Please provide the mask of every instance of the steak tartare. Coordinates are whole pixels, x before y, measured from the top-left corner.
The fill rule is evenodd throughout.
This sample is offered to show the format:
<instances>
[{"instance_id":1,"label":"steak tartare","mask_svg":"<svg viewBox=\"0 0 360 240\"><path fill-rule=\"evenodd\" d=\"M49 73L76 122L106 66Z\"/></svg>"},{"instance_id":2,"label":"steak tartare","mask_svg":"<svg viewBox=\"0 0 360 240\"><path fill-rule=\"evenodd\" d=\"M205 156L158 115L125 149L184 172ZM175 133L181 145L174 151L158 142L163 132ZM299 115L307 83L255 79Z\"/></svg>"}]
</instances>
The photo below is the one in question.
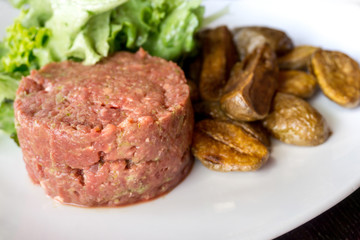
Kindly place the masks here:
<instances>
[{"instance_id":1,"label":"steak tartare","mask_svg":"<svg viewBox=\"0 0 360 240\"><path fill-rule=\"evenodd\" d=\"M49 64L21 80L14 105L17 133L28 173L33 182L41 185L49 196L63 203L85 206L119 206L146 200L156 197L172 189L185 177L191 168L193 161L189 151L193 128L193 115L188 87L183 72L176 64L157 57L151 57L142 48L136 53L120 52L92 66L87 66L71 61Z\"/></svg>"}]
</instances>

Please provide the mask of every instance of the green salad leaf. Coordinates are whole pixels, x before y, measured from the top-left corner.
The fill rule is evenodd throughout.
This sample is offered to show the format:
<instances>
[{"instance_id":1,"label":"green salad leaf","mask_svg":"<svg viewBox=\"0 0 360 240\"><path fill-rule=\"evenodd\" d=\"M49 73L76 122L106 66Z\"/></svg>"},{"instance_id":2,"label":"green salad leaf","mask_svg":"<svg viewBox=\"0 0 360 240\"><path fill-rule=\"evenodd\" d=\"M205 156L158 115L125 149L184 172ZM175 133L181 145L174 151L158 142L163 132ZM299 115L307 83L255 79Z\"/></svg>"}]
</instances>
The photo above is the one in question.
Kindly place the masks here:
<instances>
[{"instance_id":1,"label":"green salad leaf","mask_svg":"<svg viewBox=\"0 0 360 240\"><path fill-rule=\"evenodd\" d=\"M51 6L53 13L52 17L46 22L45 27L50 28L53 34L49 41L48 48L55 61L62 61L71 58L79 60L88 65L93 64L100 60L103 57L108 55L108 45L107 40L110 33L109 23L110 11L126 2L126 0L79 0L75 1L71 0L50 0Z\"/></svg>"},{"instance_id":2,"label":"green salad leaf","mask_svg":"<svg viewBox=\"0 0 360 240\"><path fill-rule=\"evenodd\" d=\"M14 122L13 100L14 100L17 87L18 87L19 76L16 77L8 75L9 74L0 73L0 130L8 134L17 142L17 137Z\"/></svg>"},{"instance_id":3,"label":"green salad leaf","mask_svg":"<svg viewBox=\"0 0 360 240\"><path fill-rule=\"evenodd\" d=\"M75 0L10 0L14 7L22 9L21 13L11 26L7 27L5 39L0 44L0 129L10 134L14 134L12 104L20 77L27 75L34 69L38 69L50 62L72 59L87 65L92 65L113 52L121 50L135 51L142 47L152 55L175 61L181 60L185 55L190 54L196 46L194 35L201 26L205 9L200 5L202 0Z\"/></svg>"},{"instance_id":4,"label":"green salad leaf","mask_svg":"<svg viewBox=\"0 0 360 240\"><path fill-rule=\"evenodd\" d=\"M142 47L151 54L171 60L177 60L183 55L191 52L195 46L194 34L200 28L204 11L200 0L188 0L184 1L174 0L155 0L151 1L141 0L31 0L25 1L13 0L15 6L24 8L21 15L15 20L14 24L7 29L7 34L4 41L8 54L1 59L6 72L13 72L17 71L27 74L31 69L35 69L53 61L61 61L69 59L75 59L89 65L97 62L102 58L115 51L122 50L135 50Z\"/></svg>"},{"instance_id":5,"label":"green salad leaf","mask_svg":"<svg viewBox=\"0 0 360 240\"><path fill-rule=\"evenodd\" d=\"M0 73L0 90L1 88L0 95L0 103L4 101L5 99L12 100L16 97L15 96L16 90L18 86L19 78L14 77L3 73Z\"/></svg>"},{"instance_id":6,"label":"green salad leaf","mask_svg":"<svg viewBox=\"0 0 360 240\"><path fill-rule=\"evenodd\" d=\"M111 27L112 33L110 39L110 47L112 51L123 49L137 49L141 46L152 55L158 56L170 60L178 60L182 55L190 53L194 49L195 45L194 35L201 25L204 8L200 6L201 0L183 1L164 1L166 0L150 1L134 0L128 2L121 7L116 9L112 13Z\"/></svg>"},{"instance_id":7,"label":"green salad leaf","mask_svg":"<svg viewBox=\"0 0 360 240\"><path fill-rule=\"evenodd\" d=\"M26 4L31 6L28 9L26 6L27 11L26 15L24 17L21 22L23 26L28 28L31 27L44 27L45 23L52 17L53 13L50 2L52 0L27 0L23 1L19 0L21 1L15 5L19 8Z\"/></svg>"},{"instance_id":8,"label":"green salad leaf","mask_svg":"<svg viewBox=\"0 0 360 240\"><path fill-rule=\"evenodd\" d=\"M0 125L0 129L10 136L10 137L14 139L16 143L18 143L17 138L16 130L15 129L14 118L13 101L9 100L5 100L7 101L2 101L0 104L0 120L1 118Z\"/></svg>"},{"instance_id":9,"label":"green salad leaf","mask_svg":"<svg viewBox=\"0 0 360 240\"><path fill-rule=\"evenodd\" d=\"M4 70L4 68L1 62L2 57L6 55L7 51L4 43L0 41L0 72L3 72Z\"/></svg>"},{"instance_id":10,"label":"green salad leaf","mask_svg":"<svg viewBox=\"0 0 360 240\"><path fill-rule=\"evenodd\" d=\"M28 4L29 2L29 0L9 0L10 3L16 8L21 8L24 4Z\"/></svg>"},{"instance_id":11,"label":"green salad leaf","mask_svg":"<svg viewBox=\"0 0 360 240\"><path fill-rule=\"evenodd\" d=\"M7 34L4 40L4 46L6 53L1 59L1 64L4 72L11 73L18 72L26 76L33 69L38 68L44 64L48 63L52 59L47 56L47 60L45 62L43 55L40 59L38 55L41 50L46 44L51 34L50 30L46 28L40 27L33 27L27 28L22 25L21 21L25 16L26 12L24 10L21 15L14 22L14 24L7 28Z\"/></svg>"}]
</instances>

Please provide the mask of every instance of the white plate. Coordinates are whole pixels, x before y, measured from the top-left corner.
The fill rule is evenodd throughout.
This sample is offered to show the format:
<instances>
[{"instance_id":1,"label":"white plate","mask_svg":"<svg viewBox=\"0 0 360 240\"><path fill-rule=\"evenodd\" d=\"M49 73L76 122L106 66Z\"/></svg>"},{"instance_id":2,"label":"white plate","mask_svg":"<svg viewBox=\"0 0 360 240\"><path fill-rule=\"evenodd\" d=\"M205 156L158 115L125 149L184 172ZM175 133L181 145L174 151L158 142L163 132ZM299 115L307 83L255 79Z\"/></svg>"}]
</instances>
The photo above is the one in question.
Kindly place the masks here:
<instances>
[{"instance_id":1,"label":"white plate","mask_svg":"<svg viewBox=\"0 0 360 240\"><path fill-rule=\"evenodd\" d=\"M360 186L360 108L352 109L343 109L319 94L311 102L324 115L333 130L333 136L324 144L317 147L299 147L286 145L274 140L271 161L258 172L242 173L222 173L210 171L197 162L188 178L169 194L154 201L123 208L99 209L91 209L62 206L47 198L40 187L33 185L27 176L22 159L20 149L5 136L0 136L0 239L50 239L54 240L71 239L206 239L270 239L280 235L311 219L343 199ZM360 20L360 6L354 2L305 0L296 2L284 0L268 1L243 1L205 1L208 14L229 5L230 13L212 25L226 24L231 27L243 25L266 25L286 30L297 44L310 44L329 49L342 50L360 62L360 32L357 27ZM15 13L8 5L0 1L0 25L2 35L6 25L10 24Z\"/></svg>"}]
</instances>

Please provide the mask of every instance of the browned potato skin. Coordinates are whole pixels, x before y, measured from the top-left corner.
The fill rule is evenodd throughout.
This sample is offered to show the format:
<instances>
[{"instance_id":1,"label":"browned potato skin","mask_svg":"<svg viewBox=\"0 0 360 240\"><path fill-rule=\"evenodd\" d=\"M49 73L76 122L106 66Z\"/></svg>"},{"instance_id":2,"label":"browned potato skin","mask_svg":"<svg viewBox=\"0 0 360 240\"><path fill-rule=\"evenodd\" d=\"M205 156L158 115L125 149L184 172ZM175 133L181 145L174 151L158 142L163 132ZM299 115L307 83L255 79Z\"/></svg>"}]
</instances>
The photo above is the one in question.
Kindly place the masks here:
<instances>
[{"instance_id":1,"label":"browned potato skin","mask_svg":"<svg viewBox=\"0 0 360 240\"><path fill-rule=\"evenodd\" d=\"M201 101L201 102L194 104L194 110L197 115L200 115L201 118L211 118L219 120L223 120L225 121L230 120L222 110L218 101Z\"/></svg>"},{"instance_id":2,"label":"browned potato skin","mask_svg":"<svg viewBox=\"0 0 360 240\"><path fill-rule=\"evenodd\" d=\"M312 56L316 51L320 50L320 48L312 46L304 45L299 45L301 46L296 46L293 50L289 52L285 55L278 58L278 62L280 70L307 70L308 65L310 62Z\"/></svg>"},{"instance_id":3,"label":"browned potato skin","mask_svg":"<svg viewBox=\"0 0 360 240\"><path fill-rule=\"evenodd\" d=\"M240 54L241 59L243 59L255 49L267 43L278 55L282 55L287 52L294 48L294 45L292 41L285 32L279 30L266 27L254 26L247 27L243 27L235 29L234 39L238 50Z\"/></svg>"},{"instance_id":4,"label":"browned potato skin","mask_svg":"<svg viewBox=\"0 0 360 240\"><path fill-rule=\"evenodd\" d=\"M226 172L229 171L249 171L259 169L268 159L270 154L268 148L255 138L242 129L242 128L227 122L215 120L204 120L197 123L194 134L192 149L193 154L207 167L213 170Z\"/></svg>"},{"instance_id":5,"label":"browned potato skin","mask_svg":"<svg viewBox=\"0 0 360 240\"><path fill-rule=\"evenodd\" d=\"M272 111L263 121L264 125L273 136L283 142L290 144L304 146L315 146L321 144L326 141L331 134L331 131L322 115L308 103L304 100L295 96L288 94L278 92L274 98Z\"/></svg>"},{"instance_id":6,"label":"browned potato skin","mask_svg":"<svg viewBox=\"0 0 360 240\"><path fill-rule=\"evenodd\" d=\"M224 94L220 101L222 110L232 119L242 121L253 121L263 119L268 114L273 96L277 88L278 82L277 78L278 70L276 60L276 56L267 43L255 50L245 58L243 62L236 64L233 69L229 81L224 89Z\"/></svg>"},{"instance_id":7,"label":"browned potato skin","mask_svg":"<svg viewBox=\"0 0 360 240\"><path fill-rule=\"evenodd\" d=\"M312 74L307 73L303 71L293 70L285 70L283 71L279 71L279 86L278 91L285 93L293 94L294 95L301 98L310 98L315 92L317 88L317 82L315 78Z\"/></svg>"},{"instance_id":8,"label":"browned potato skin","mask_svg":"<svg viewBox=\"0 0 360 240\"><path fill-rule=\"evenodd\" d=\"M232 121L230 119L230 123L231 123L238 126L244 128L242 129L251 135L256 138L266 146L267 146L269 150L271 147L271 140L267 131L263 126L261 122L261 121L250 122Z\"/></svg>"},{"instance_id":9,"label":"browned potato skin","mask_svg":"<svg viewBox=\"0 0 360 240\"><path fill-rule=\"evenodd\" d=\"M200 34L200 41L202 45L202 64L199 85L200 95L202 99L212 101L219 100L222 94L222 89L225 85L228 79L231 70L233 66L239 58L236 49L236 47L233 41L233 35L226 26L221 26L214 29L206 30Z\"/></svg>"},{"instance_id":10,"label":"browned potato skin","mask_svg":"<svg viewBox=\"0 0 360 240\"><path fill-rule=\"evenodd\" d=\"M262 125L261 122L255 121L257 122L249 122L237 121L233 120L226 116L226 114L221 110L219 102L215 101L216 102L205 101L195 104L194 107L195 113L200 115L200 118L211 118L217 120L225 121L231 123L240 127L251 135L259 140L268 147L271 148L271 141L269 136L267 132Z\"/></svg>"},{"instance_id":11,"label":"browned potato skin","mask_svg":"<svg viewBox=\"0 0 360 240\"><path fill-rule=\"evenodd\" d=\"M320 87L324 94L330 99L341 106L351 108L358 106L360 102L360 69L357 62L345 54L337 51L329 51L321 50L314 54L311 60L312 71L316 77Z\"/></svg>"}]
</instances>

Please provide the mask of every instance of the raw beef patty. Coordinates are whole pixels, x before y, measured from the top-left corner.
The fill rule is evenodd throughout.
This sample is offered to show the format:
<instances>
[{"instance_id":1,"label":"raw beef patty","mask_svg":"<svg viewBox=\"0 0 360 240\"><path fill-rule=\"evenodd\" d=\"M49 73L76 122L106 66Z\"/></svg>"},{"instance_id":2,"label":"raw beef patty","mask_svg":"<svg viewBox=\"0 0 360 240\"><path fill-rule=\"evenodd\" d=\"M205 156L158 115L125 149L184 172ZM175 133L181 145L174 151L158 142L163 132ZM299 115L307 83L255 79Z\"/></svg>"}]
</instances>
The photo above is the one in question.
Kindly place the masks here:
<instances>
[{"instance_id":1,"label":"raw beef patty","mask_svg":"<svg viewBox=\"0 0 360 240\"><path fill-rule=\"evenodd\" d=\"M17 131L27 170L31 179L42 186L48 195L63 203L87 206L117 206L151 199L172 189L186 176L193 164L189 149L191 142L193 126L193 116L188 87L182 70L175 64L156 57L151 57L141 49L136 53L120 52L90 67L71 61L49 64L21 80L14 105Z\"/></svg>"}]
</instances>

